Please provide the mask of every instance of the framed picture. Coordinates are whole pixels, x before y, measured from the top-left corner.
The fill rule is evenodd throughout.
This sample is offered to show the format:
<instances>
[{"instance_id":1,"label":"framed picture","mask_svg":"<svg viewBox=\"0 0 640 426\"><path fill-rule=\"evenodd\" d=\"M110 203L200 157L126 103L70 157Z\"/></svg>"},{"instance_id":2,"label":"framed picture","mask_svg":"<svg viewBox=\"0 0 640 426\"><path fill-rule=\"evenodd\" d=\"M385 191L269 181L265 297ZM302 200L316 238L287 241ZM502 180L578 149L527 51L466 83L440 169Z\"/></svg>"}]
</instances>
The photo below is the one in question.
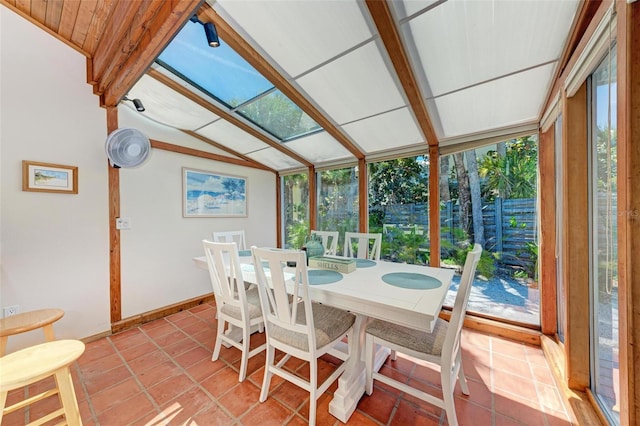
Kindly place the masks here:
<instances>
[{"instance_id":1,"label":"framed picture","mask_svg":"<svg viewBox=\"0 0 640 426\"><path fill-rule=\"evenodd\" d=\"M44 192L78 194L78 168L73 166L27 161L22 161L23 181L22 191Z\"/></svg>"},{"instance_id":2,"label":"framed picture","mask_svg":"<svg viewBox=\"0 0 640 426\"><path fill-rule=\"evenodd\" d=\"M220 174L207 171L183 168L183 217L247 217L247 178Z\"/></svg>"}]
</instances>

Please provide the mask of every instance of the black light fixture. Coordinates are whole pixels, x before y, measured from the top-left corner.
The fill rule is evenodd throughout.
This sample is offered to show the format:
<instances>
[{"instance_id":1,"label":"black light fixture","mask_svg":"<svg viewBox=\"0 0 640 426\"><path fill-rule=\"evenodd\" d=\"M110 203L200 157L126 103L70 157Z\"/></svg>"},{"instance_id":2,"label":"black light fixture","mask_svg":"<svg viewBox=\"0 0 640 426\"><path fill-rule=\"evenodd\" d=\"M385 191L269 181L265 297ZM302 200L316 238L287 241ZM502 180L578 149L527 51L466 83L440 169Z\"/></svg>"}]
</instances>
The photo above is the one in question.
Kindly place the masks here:
<instances>
[{"instance_id":1,"label":"black light fixture","mask_svg":"<svg viewBox=\"0 0 640 426\"><path fill-rule=\"evenodd\" d=\"M129 99L129 98L125 96L123 99L123 100L132 102L134 106L138 112L144 112L145 110L145 108L141 100L137 98L133 99Z\"/></svg>"},{"instance_id":2,"label":"black light fixture","mask_svg":"<svg viewBox=\"0 0 640 426\"><path fill-rule=\"evenodd\" d=\"M215 25L211 22L204 23L200 21L197 15L193 15L190 19L190 21L195 23L199 23L204 26L205 33L209 46L214 48L220 46L220 42Z\"/></svg>"},{"instance_id":3,"label":"black light fixture","mask_svg":"<svg viewBox=\"0 0 640 426\"><path fill-rule=\"evenodd\" d=\"M220 44L217 32L215 26L212 22L208 22L203 24L208 43L210 47L218 47L221 45Z\"/></svg>"}]
</instances>

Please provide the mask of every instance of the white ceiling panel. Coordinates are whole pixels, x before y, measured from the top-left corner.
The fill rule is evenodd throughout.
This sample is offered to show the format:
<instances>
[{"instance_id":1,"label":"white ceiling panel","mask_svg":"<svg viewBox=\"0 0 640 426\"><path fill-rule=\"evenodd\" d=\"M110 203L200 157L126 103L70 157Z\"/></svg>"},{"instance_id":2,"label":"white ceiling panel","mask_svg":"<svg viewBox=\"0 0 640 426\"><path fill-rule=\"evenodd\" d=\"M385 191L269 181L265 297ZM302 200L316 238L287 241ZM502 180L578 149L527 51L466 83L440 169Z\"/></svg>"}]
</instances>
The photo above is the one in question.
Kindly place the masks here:
<instances>
[{"instance_id":1,"label":"white ceiling panel","mask_svg":"<svg viewBox=\"0 0 640 426\"><path fill-rule=\"evenodd\" d=\"M278 170L285 170L305 167L301 163L277 150L277 149L270 147L265 149L253 152L247 155L248 157L273 169Z\"/></svg>"},{"instance_id":2,"label":"white ceiling panel","mask_svg":"<svg viewBox=\"0 0 640 426\"><path fill-rule=\"evenodd\" d=\"M406 107L400 109L344 125L343 128L354 140L358 141L359 146L368 154L417 144L424 141L412 115Z\"/></svg>"},{"instance_id":3,"label":"white ceiling panel","mask_svg":"<svg viewBox=\"0 0 640 426\"><path fill-rule=\"evenodd\" d=\"M142 77L128 93L128 99L140 98L146 110L142 114L160 123L180 129L189 130L194 130L219 118L217 115L202 107L178 93L168 88L166 85L147 75L143 75Z\"/></svg>"},{"instance_id":4,"label":"white ceiling panel","mask_svg":"<svg viewBox=\"0 0 640 426\"><path fill-rule=\"evenodd\" d=\"M426 97L435 96L558 59L560 55L577 8L578 0L548 1L463 1L449 0L403 24L403 33L406 39L410 39L417 50L415 59L424 72L431 92Z\"/></svg>"},{"instance_id":5,"label":"white ceiling panel","mask_svg":"<svg viewBox=\"0 0 640 426\"><path fill-rule=\"evenodd\" d=\"M224 120L219 120L196 131L197 133L211 140L219 143L232 149L237 152L244 154L267 147L268 145L257 138L228 122Z\"/></svg>"},{"instance_id":6,"label":"white ceiling panel","mask_svg":"<svg viewBox=\"0 0 640 426\"><path fill-rule=\"evenodd\" d=\"M538 119L554 68L554 64L550 64L460 91L428 101L429 110L437 109L442 127L438 132L440 138L448 138L498 129L534 121Z\"/></svg>"},{"instance_id":7,"label":"white ceiling panel","mask_svg":"<svg viewBox=\"0 0 640 426\"><path fill-rule=\"evenodd\" d=\"M327 1L251 1L221 0L213 3L213 7L223 16L231 16L240 27L291 76L295 77L372 37L359 5L355 0Z\"/></svg>"},{"instance_id":8,"label":"white ceiling panel","mask_svg":"<svg viewBox=\"0 0 640 426\"><path fill-rule=\"evenodd\" d=\"M318 105L328 113L338 124L342 124L403 106L406 104L399 90L382 57L377 44L372 41L342 57L296 80L300 85Z\"/></svg>"},{"instance_id":9,"label":"white ceiling panel","mask_svg":"<svg viewBox=\"0 0 640 426\"><path fill-rule=\"evenodd\" d=\"M326 132L318 132L303 138L299 138L286 143L285 146L312 162L321 162L334 161L344 159L354 159L355 157L345 148L330 135Z\"/></svg>"},{"instance_id":10,"label":"white ceiling panel","mask_svg":"<svg viewBox=\"0 0 640 426\"><path fill-rule=\"evenodd\" d=\"M408 0L400 1L397 0L390 2L393 8L397 18L397 19L401 20L437 3L437 2L441 0Z\"/></svg>"}]
</instances>

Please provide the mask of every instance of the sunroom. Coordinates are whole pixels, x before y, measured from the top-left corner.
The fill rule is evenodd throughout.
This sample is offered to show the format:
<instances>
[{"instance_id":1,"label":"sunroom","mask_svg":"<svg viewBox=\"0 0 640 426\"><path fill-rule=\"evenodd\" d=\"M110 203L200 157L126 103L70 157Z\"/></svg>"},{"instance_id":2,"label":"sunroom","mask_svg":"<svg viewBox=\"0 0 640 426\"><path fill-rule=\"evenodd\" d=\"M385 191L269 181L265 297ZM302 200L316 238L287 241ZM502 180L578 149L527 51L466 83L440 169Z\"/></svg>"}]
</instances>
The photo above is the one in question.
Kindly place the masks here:
<instances>
[{"instance_id":1,"label":"sunroom","mask_svg":"<svg viewBox=\"0 0 640 426\"><path fill-rule=\"evenodd\" d=\"M492 387L504 368L497 360L518 364L517 358L493 358L487 374L471 378L490 397L486 405L457 393L459 423L465 424L464 407L486 408L491 423L638 424L636 331L638 202L633 193L640 155L633 142L640 134L640 5L635 1L309 0L183 0L171 2L1 0L1 229L2 267L0 298L4 315L54 307L66 312L55 324L56 337L124 350L133 342L118 336L151 336L158 324L198 321L216 311L210 277L192 259L203 256L202 242L217 231L244 230L247 246L300 249L309 243L311 230L338 232L337 254L346 252L345 232L381 234L380 262L417 265L454 271L439 317L449 319L457 296L464 258L476 242L484 248L468 300L463 341L490 342L479 353L511 343L529 359L526 376L536 382L531 350L539 350L553 379L547 383L563 408L550 410L538 385L534 409L518 395L506 399ZM366 395L357 405L354 423L397 424L407 410L434 424L447 424L447 415L380 386L378 394L394 398L386 415L379 415ZM131 129L150 144L149 154L141 164L114 163L108 151L118 129ZM30 188L30 166L74 172L73 190ZM218 423L254 424L255 418L219 401L232 399L230 391L217 395L209 395L227 416ZM399 356L384 363L393 372L419 382L420 362ZM94 423L125 424L124 417L104 418L97 394L79 404ZM274 397L288 414L285 422L307 421L308 405ZM42 342L38 332L10 336L8 354ZM238 184L232 203L202 181L209 179ZM155 416L129 419L174 424L159 400L148 397ZM79 359L77 383L86 391L101 374L84 371ZM207 318L206 365L210 366L215 331ZM217 424L193 413L177 423ZM251 409L260 408L255 388L237 387L236 391L253 395ZM326 408L328 425L347 421ZM111 364L109 389L121 387ZM235 360L227 358L223 366L238 375ZM198 331L187 337L190 345L198 340Z\"/></svg>"}]
</instances>

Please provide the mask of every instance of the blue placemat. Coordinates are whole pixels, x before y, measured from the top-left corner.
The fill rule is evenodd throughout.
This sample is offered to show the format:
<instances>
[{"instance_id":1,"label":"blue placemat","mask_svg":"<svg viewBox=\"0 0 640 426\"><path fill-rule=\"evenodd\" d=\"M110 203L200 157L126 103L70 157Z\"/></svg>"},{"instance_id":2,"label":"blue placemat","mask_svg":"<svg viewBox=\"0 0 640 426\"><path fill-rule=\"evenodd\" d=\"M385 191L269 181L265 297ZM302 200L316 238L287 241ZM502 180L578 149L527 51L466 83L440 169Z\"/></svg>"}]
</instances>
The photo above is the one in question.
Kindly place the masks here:
<instances>
[{"instance_id":1,"label":"blue placemat","mask_svg":"<svg viewBox=\"0 0 640 426\"><path fill-rule=\"evenodd\" d=\"M336 271L319 269L317 270L308 270L309 284L312 285L318 285L335 283L341 280L343 277L342 273Z\"/></svg>"},{"instance_id":2,"label":"blue placemat","mask_svg":"<svg viewBox=\"0 0 640 426\"><path fill-rule=\"evenodd\" d=\"M359 268L363 268L372 267L376 265L376 262L372 260L364 259L356 259L356 267Z\"/></svg>"},{"instance_id":3,"label":"blue placemat","mask_svg":"<svg viewBox=\"0 0 640 426\"><path fill-rule=\"evenodd\" d=\"M239 252L239 256L242 257L247 257L252 255L252 254L251 250L240 250Z\"/></svg>"},{"instance_id":4,"label":"blue placemat","mask_svg":"<svg viewBox=\"0 0 640 426\"><path fill-rule=\"evenodd\" d=\"M414 273L397 272L395 273L389 273L382 276L382 280L386 283L397 287L409 289L434 289L441 286L442 282L435 278L424 274Z\"/></svg>"}]
</instances>

